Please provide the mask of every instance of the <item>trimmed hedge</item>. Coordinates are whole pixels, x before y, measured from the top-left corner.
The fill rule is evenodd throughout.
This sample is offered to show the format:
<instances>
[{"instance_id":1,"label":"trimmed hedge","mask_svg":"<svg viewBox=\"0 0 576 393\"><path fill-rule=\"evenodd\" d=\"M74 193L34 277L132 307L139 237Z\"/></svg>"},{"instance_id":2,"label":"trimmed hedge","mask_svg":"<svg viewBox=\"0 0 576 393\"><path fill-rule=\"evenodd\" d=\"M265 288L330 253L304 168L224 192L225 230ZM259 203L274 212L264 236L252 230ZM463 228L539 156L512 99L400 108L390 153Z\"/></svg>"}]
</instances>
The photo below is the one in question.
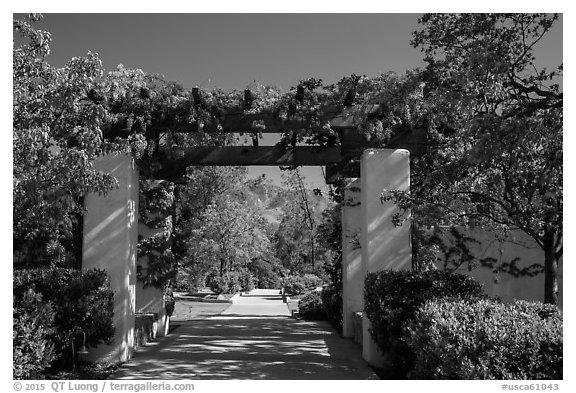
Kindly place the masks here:
<instances>
[{"instance_id":1,"label":"trimmed hedge","mask_svg":"<svg viewBox=\"0 0 576 393\"><path fill-rule=\"evenodd\" d=\"M404 378L413 367L414 357L413 353L403 340L403 327L412 320L418 308L429 299L451 297L474 298L482 296L482 285L468 276L447 271L436 270L421 272L386 270L367 274L365 281L364 310L371 323L370 333L382 353L387 354L392 362L394 371L398 378Z\"/></svg>"},{"instance_id":2,"label":"trimmed hedge","mask_svg":"<svg viewBox=\"0 0 576 393\"><path fill-rule=\"evenodd\" d=\"M415 379L495 379L499 380L534 379L562 379L562 367L563 361L562 316L555 306L521 301L510 304L506 304L491 300L478 300L473 302L462 300L431 300L421 307L407 327L405 340L415 355L415 366L408 376Z\"/></svg>"},{"instance_id":3,"label":"trimmed hedge","mask_svg":"<svg viewBox=\"0 0 576 393\"><path fill-rule=\"evenodd\" d=\"M44 346L53 348L54 359L48 361L48 352L43 358L54 366L68 366L72 360L72 340L78 349L83 343L83 331L86 335L86 346L94 347L103 342L110 344L114 335L113 318L114 306L113 302L114 296L109 286L108 278L104 270L81 271L72 269L56 269L20 270L14 271L13 282L14 324L26 321L38 330L42 326L50 331L45 334L35 333L41 337ZM32 348L31 335L16 334L14 340L14 348ZM35 318L51 307L54 314L53 325L46 323L51 320L48 316ZM14 352L14 358L19 357L23 354ZM33 302L29 296L35 296Z\"/></svg>"},{"instance_id":4,"label":"trimmed hedge","mask_svg":"<svg viewBox=\"0 0 576 393\"><path fill-rule=\"evenodd\" d=\"M298 312L300 316L304 319L309 320L326 320L326 315L322 304L322 300L319 292L316 291L312 291L303 296L300 300L298 304Z\"/></svg>"}]
</instances>

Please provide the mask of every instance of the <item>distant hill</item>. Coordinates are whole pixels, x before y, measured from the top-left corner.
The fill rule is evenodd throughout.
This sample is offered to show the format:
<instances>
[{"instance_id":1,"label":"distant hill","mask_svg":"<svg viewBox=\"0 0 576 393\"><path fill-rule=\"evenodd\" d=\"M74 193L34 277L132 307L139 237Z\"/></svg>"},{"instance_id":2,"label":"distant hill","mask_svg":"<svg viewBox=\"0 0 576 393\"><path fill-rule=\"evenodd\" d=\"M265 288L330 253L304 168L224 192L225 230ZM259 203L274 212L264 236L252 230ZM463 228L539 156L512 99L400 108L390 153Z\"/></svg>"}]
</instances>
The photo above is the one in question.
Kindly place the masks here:
<instances>
[{"instance_id":1,"label":"distant hill","mask_svg":"<svg viewBox=\"0 0 576 393\"><path fill-rule=\"evenodd\" d=\"M244 196L248 202L262 210L263 217L276 229L279 226L287 204L294 195L288 190L277 185L273 184L271 180L264 177L258 177L260 178L250 179L245 183ZM319 214L333 202L322 196L315 195L311 190L307 190L308 201L314 211Z\"/></svg>"}]
</instances>

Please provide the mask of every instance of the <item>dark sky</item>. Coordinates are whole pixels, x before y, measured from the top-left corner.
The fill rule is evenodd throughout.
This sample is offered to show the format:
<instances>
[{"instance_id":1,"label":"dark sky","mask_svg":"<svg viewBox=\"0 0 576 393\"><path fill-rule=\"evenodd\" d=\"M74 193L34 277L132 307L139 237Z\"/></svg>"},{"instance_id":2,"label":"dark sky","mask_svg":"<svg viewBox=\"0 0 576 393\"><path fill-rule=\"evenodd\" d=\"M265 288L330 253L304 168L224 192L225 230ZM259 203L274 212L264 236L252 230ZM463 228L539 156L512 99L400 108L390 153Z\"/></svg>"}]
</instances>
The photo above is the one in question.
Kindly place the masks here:
<instances>
[{"instance_id":1,"label":"dark sky","mask_svg":"<svg viewBox=\"0 0 576 393\"><path fill-rule=\"evenodd\" d=\"M321 78L326 82L336 82L342 77L353 73L371 75L392 70L400 72L422 65L420 52L409 44L411 33L417 26L417 14L45 14L40 26L52 33L53 41L50 62L59 67L70 57L84 54L89 50L99 53L106 69L114 69L119 62L130 68L140 68L147 72L161 73L171 80L177 80L190 89L209 78L211 82L203 87L217 86L225 89L243 89L255 79L260 83L275 85L287 90L301 79L312 77Z\"/></svg>"}]
</instances>

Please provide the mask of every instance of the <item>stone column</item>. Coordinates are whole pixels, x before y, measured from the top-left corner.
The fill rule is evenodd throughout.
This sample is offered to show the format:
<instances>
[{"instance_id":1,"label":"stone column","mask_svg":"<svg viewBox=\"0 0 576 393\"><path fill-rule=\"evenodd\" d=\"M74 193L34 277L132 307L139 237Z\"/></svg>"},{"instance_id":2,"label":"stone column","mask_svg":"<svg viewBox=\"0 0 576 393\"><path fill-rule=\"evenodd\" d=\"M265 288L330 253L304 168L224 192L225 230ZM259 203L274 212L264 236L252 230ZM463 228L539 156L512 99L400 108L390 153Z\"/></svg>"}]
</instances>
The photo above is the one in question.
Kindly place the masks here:
<instances>
[{"instance_id":1,"label":"stone column","mask_svg":"<svg viewBox=\"0 0 576 393\"><path fill-rule=\"evenodd\" d=\"M133 159L125 154L110 154L96 159L93 165L96 170L112 174L118 181L119 187L108 192L105 196L94 193L87 195L85 201L84 232L82 265L84 269L98 268L106 270L111 280L111 287L114 292L114 318L115 336L111 345L103 344L91 350L87 358L92 361L127 361L132 357L134 345L136 263L138 229L137 225L138 197L138 173Z\"/></svg>"},{"instance_id":2,"label":"stone column","mask_svg":"<svg viewBox=\"0 0 576 393\"><path fill-rule=\"evenodd\" d=\"M409 191L410 185L410 176L409 151L402 149L395 150L387 149L368 149L362 154L361 163L361 251L364 277L368 273L387 269L396 270L411 269L410 222L405 222L401 227L395 227L392 221L392 216L400 210L391 202L382 203L380 198L383 190L396 190ZM384 358L380 353L369 332L370 324L368 319L364 314L363 323L363 358L373 365L380 365L384 363Z\"/></svg>"},{"instance_id":3,"label":"stone column","mask_svg":"<svg viewBox=\"0 0 576 393\"><path fill-rule=\"evenodd\" d=\"M344 200L342 204L342 256L343 278L343 337L354 337L353 320L353 314L363 310L363 300L364 278L362 267L362 263L360 243L361 222L360 195L360 179L351 179L351 182L344 188Z\"/></svg>"},{"instance_id":4,"label":"stone column","mask_svg":"<svg viewBox=\"0 0 576 393\"><path fill-rule=\"evenodd\" d=\"M136 313L153 313L157 315L155 322L155 330L154 335L160 337L165 336L168 332L168 321L169 317L166 315L164 293L162 289L150 285L144 286L142 282L138 281L136 289ZM138 224L140 237L143 239L148 239L163 232L164 228L151 228L141 222ZM145 271L147 267L148 257L145 256L137 260L138 268Z\"/></svg>"}]
</instances>

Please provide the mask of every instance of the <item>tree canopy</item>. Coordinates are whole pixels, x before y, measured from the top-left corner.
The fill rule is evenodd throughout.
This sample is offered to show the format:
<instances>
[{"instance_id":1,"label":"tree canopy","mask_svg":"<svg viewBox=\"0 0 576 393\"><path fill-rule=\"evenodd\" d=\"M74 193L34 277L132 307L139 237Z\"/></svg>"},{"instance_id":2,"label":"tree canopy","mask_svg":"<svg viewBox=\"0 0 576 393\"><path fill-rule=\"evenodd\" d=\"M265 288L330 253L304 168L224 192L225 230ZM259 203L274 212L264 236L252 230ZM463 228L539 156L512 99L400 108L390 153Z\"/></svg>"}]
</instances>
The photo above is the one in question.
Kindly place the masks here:
<instances>
[{"instance_id":1,"label":"tree canopy","mask_svg":"<svg viewBox=\"0 0 576 393\"><path fill-rule=\"evenodd\" d=\"M429 143L427 154L412 161L411 194L387 193L384 197L414 208L416 219L424 224L476 225L502 230L520 229L532 237L545 253L544 267L546 275L545 300L553 303L557 302L556 268L562 253L563 202L562 169L563 94L561 90L562 64L552 71L538 68L532 51L558 19L558 15L534 14L427 14L420 19L422 29L414 33L413 45L422 49L428 67L417 75L423 86L418 112L413 117L428 129Z\"/></svg>"}]
</instances>

